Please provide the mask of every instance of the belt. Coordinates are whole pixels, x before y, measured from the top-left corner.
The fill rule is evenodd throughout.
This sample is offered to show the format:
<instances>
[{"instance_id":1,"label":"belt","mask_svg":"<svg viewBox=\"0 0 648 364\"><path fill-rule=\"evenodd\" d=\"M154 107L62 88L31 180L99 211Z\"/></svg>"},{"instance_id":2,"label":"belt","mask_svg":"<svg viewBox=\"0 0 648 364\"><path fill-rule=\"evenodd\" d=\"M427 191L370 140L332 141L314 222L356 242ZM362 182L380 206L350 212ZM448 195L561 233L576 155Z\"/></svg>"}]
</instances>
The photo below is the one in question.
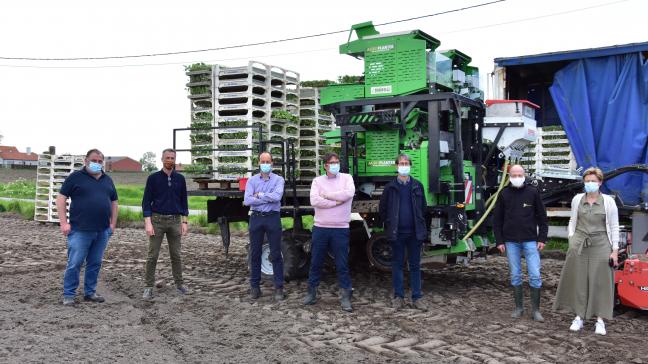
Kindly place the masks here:
<instances>
[{"instance_id":1,"label":"belt","mask_svg":"<svg viewBox=\"0 0 648 364\"><path fill-rule=\"evenodd\" d=\"M608 234L604 231L601 232L585 233L579 230L577 230L577 232L583 235L584 235L577 247L577 254L581 256L583 248L587 248L591 247L592 242L590 237L594 237L600 235L606 235Z\"/></svg>"},{"instance_id":2,"label":"belt","mask_svg":"<svg viewBox=\"0 0 648 364\"><path fill-rule=\"evenodd\" d=\"M257 217L261 216L262 217L278 215L279 213L279 211L267 211L269 212L253 211L254 210L250 211L250 216Z\"/></svg>"},{"instance_id":3,"label":"belt","mask_svg":"<svg viewBox=\"0 0 648 364\"><path fill-rule=\"evenodd\" d=\"M168 215L156 213L152 213L152 217L153 216L161 218L169 219L173 219L177 218L181 216L181 214L176 214Z\"/></svg>"}]
</instances>

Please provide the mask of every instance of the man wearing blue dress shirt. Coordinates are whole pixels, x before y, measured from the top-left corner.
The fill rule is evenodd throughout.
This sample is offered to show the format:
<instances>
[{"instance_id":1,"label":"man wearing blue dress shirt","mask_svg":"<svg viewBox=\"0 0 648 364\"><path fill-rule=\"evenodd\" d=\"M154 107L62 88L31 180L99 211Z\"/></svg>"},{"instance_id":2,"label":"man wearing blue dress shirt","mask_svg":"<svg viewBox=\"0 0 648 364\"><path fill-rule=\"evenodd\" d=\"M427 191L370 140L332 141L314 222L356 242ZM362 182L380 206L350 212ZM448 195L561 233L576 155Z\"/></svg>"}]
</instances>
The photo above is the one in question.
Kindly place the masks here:
<instances>
[{"instance_id":1,"label":"man wearing blue dress shirt","mask_svg":"<svg viewBox=\"0 0 648 364\"><path fill-rule=\"evenodd\" d=\"M261 273L261 262L262 246L266 235L270 248L270 259L272 263L275 289L274 299L280 301L285 299L283 288L283 262L281 250L282 229L280 215L281 200L284 192L284 178L272 172L272 158L270 153L264 152L259 155L260 173L253 176L247 181L244 197L244 205L250 206L249 232L250 244L250 299L258 299L261 295L260 285Z\"/></svg>"}]
</instances>

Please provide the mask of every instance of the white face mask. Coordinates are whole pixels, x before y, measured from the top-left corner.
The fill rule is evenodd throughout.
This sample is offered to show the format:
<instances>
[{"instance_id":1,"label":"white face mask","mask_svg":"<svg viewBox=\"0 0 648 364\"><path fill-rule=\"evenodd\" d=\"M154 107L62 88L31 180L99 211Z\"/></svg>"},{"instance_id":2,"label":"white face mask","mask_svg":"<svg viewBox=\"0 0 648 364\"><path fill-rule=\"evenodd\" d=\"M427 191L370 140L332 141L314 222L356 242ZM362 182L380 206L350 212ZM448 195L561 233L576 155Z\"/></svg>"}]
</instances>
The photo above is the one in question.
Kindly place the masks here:
<instances>
[{"instance_id":1,"label":"white face mask","mask_svg":"<svg viewBox=\"0 0 648 364\"><path fill-rule=\"evenodd\" d=\"M511 176L510 181L513 186L514 187L518 188L522 187L525 181L525 178L523 177L512 177Z\"/></svg>"}]
</instances>

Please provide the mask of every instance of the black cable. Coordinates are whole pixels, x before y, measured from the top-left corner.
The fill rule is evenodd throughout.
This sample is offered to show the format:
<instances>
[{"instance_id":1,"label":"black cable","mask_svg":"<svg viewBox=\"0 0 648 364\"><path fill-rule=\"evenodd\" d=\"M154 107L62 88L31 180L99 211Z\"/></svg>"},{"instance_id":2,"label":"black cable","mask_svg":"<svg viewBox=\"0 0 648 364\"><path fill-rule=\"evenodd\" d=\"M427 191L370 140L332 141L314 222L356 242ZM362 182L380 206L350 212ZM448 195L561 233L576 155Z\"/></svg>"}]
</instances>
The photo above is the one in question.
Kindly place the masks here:
<instances>
[{"instance_id":1,"label":"black cable","mask_svg":"<svg viewBox=\"0 0 648 364\"><path fill-rule=\"evenodd\" d=\"M91 57L52 58L22 57L8 57L0 56L0 60L48 61L70 61L93 60L123 59L132 58L139 58L163 56L197 53L216 51L279 43L297 40L319 37L348 32L350 30L347 29L301 36L280 39L276 40L248 43L221 47L200 49L196 50L177 51L134 55L113 56ZM388 25L452 13L490 5L506 1L507 0L496 0L488 2L454 9L436 13L430 14L378 24L376 26Z\"/></svg>"}]
</instances>

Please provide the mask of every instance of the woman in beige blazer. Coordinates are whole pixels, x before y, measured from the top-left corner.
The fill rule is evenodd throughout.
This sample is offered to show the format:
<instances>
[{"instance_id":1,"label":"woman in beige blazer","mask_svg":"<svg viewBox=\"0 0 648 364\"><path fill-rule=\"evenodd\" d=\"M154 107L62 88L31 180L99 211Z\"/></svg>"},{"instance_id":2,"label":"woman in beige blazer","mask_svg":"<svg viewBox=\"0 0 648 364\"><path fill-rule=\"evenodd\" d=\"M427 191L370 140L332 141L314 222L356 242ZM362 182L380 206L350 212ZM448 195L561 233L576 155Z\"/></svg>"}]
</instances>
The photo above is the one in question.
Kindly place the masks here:
<instances>
[{"instance_id":1,"label":"woman in beige blazer","mask_svg":"<svg viewBox=\"0 0 648 364\"><path fill-rule=\"evenodd\" d=\"M592 167L586 170L583 176L585 192L574 197L571 206L571 216L568 229L569 247L557 291L553 310L567 310L576 314L569 330L578 331L583 328L583 319L597 318L595 326L595 334L606 335L604 319L612 319L614 300L614 278L612 265L618 265L618 251L619 233L618 210L613 197L600 193L599 189L603 181L603 174L600 169Z\"/></svg>"}]
</instances>

